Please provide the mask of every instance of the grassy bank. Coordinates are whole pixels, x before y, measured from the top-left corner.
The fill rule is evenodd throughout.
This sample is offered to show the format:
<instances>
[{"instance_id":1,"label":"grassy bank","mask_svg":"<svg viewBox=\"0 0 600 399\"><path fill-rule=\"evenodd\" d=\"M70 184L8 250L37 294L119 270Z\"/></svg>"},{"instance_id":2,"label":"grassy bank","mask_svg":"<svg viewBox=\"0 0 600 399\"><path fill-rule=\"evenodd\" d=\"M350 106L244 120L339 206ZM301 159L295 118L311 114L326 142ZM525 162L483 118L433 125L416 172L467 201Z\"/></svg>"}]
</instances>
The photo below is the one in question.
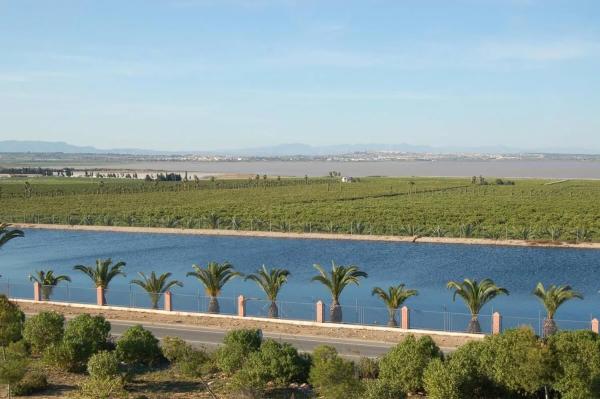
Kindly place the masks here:
<instances>
[{"instance_id":1,"label":"grassy bank","mask_svg":"<svg viewBox=\"0 0 600 399\"><path fill-rule=\"evenodd\" d=\"M518 179L514 185L496 184L496 179L487 179L488 184L472 183L471 179L439 178L364 178L354 183L342 183L335 179L261 179L257 180L240 180L172 182L147 182L128 179L95 179L41 178L0 180L1 200L0 220L17 223L49 223L54 224L200 228L263 231L390 235L535 240L600 241L600 181L569 180L552 184L550 180Z\"/></svg>"}]
</instances>

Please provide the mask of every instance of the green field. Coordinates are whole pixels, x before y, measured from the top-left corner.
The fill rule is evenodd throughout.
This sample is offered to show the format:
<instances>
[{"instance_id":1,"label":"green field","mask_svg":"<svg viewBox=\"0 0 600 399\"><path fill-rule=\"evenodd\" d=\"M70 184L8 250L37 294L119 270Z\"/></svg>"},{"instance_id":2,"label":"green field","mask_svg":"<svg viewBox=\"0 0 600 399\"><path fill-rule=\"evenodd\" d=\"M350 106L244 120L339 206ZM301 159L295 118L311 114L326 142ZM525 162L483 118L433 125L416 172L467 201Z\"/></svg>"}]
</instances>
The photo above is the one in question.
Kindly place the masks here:
<instances>
[{"instance_id":1,"label":"green field","mask_svg":"<svg viewBox=\"0 0 600 399\"><path fill-rule=\"evenodd\" d=\"M418 235L461 237L507 238L537 240L600 241L600 181L573 180L557 182L546 180L517 180L514 185L496 185L494 179L488 178L489 185L473 184L469 178L381 178L371 177L352 183L342 183L335 179L291 179L229 180L177 182L148 182L123 179L42 178L0 180L0 220L11 222L165 227L212 228L248 230L299 231L391 235Z\"/></svg>"}]
</instances>

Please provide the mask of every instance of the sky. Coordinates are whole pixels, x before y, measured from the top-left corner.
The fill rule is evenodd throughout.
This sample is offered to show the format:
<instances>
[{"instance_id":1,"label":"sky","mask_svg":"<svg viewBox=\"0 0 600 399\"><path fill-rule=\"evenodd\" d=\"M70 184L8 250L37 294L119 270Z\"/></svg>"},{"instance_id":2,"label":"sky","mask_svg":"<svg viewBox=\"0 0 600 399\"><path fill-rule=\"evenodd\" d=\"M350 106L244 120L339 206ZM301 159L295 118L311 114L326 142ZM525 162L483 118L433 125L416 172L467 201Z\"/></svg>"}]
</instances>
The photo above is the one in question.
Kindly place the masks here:
<instances>
[{"instance_id":1,"label":"sky","mask_svg":"<svg viewBox=\"0 0 600 399\"><path fill-rule=\"evenodd\" d=\"M265 146L287 143L303 143L315 145L378 143L444 146L509 146L521 148L581 148L600 152L600 0L317 0L9 0L0 0L0 139L61 141L104 148L132 147L168 150L202 150Z\"/></svg>"}]
</instances>

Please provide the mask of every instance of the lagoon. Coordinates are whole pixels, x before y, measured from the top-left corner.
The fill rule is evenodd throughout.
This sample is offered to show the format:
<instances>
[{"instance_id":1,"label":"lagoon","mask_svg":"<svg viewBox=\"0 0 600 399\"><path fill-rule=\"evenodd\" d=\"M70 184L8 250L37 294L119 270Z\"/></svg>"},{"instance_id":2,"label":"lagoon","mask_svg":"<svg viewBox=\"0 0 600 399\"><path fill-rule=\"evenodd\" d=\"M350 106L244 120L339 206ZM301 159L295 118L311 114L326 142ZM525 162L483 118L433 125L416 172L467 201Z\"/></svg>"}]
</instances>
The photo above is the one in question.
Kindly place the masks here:
<instances>
[{"instance_id":1,"label":"lagoon","mask_svg":"<svg viewBox=\"0 0 600 399\"><path fill-rule=\"evenodd\" d=\"M385 325L386 314L379 300L370 294L374 286L386 287L400 282L419 290L419 296L409 299L406 304L411 308L413 325L420 327L461 330L469 317L465 315L451 315L447 312L465 313L462 302L452 302L452 294L445 287L447 281L454 279L491 277L497 284L509 289L512 295L495 300L482 311L482 325L485 329L492 311L499 311L504 317L505 328L526 323L538 328L543 309L531 292L538 281L548 284L570 284L585 295L584 301L572 301L559 310L557 317L564 328L586 328L592 316L600 316L600 250L562 248L509 247L499 246L302 239L156 234L49 230L31 229L25 231L26 238L13 240L0 251L0 283L13 286L12 293L21 292L23 296L30 295L31 289L27 276L35 270L52 268L57 273L71 275L70 291L82 293L92 287L89 278L71 269L76 264L92 265L96 259L110 257L115 261L126 261L127 278L117 277L111 284L114 300L125 301L133 296L142 304L146 295L137 287L131 287L128 282L140 271L173 272L173 277L185 283L184 288L175 288L174 307L183 310L195 310L200 305L195 297L201 288L198 282L185 276L193 263L203 265L210 261L229 261L243 274L251 273L263 264L289 269L293 275L279 296L282 301L300 303L302 305L283 304L283 316L311 319L313 315L313 303L321 298L327 303L329 298L324 288L309 280L317 273L312 265L318 263L328 268L333 260L339 264L356 264L369 273L369 278L362 281L360 286L349 286L342 296L346 321ZM234 298L241 293L250 298L249 312L263 314L264 303L257 300L264 297L252 282L235 279L224 290L222 304L224 311L234 312Z\"/></svg>"}]
</instances>

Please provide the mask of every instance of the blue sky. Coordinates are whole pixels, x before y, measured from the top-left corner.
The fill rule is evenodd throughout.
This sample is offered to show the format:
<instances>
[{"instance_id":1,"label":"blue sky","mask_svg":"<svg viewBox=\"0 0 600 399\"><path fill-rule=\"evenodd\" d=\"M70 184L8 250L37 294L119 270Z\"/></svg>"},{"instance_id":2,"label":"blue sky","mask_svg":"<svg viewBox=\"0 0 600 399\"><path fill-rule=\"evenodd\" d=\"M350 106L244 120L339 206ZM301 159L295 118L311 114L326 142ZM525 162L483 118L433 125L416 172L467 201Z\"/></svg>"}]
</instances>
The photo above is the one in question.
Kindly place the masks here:
<instances>
[{"instance_id":1,"label":"blue sky","mask_svg":"<svg viewBox=\"0 0 600 399\"><path fill-rule=\"evenodd\" d=\"M580 148L600 151L600 2L596 0L392 0L388 1L214 0L114 0L78 1L0 0L0 139L57 140L103 148L118 147L160 148L165 150L232 148L299 142L316 145L347 143L400 143L469 146L502 145L524 148Z\"/></svg>"}]
</instances>

